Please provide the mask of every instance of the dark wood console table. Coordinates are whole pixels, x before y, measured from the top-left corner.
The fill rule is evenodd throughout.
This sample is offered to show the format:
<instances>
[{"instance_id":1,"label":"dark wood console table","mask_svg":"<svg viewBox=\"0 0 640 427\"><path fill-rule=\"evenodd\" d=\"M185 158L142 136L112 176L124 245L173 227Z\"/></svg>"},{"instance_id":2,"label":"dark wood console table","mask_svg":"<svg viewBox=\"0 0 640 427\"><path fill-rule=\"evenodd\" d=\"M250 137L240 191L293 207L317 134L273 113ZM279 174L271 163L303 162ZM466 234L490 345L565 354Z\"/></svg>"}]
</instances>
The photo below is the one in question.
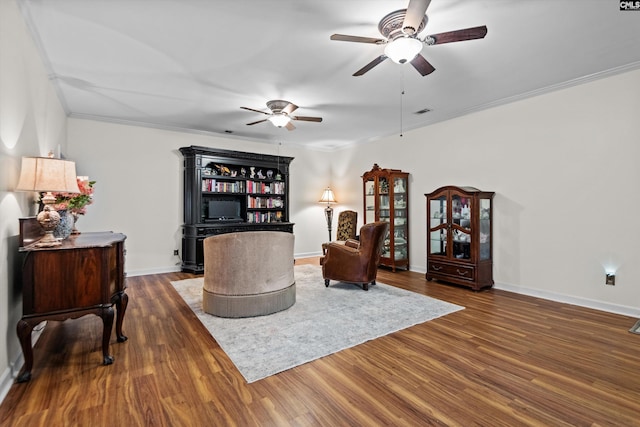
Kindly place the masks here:
<instances>
[{"instance_id":1,"label":"dark wood console table","mask_svg":"<svg viewBox=\"0 0 640 427\"><path fill-rule=\"evenodd\" d=\"M116 330L117 342L123 342L128 338L122 334L122 324L129 298L125 292L124 247L125 235L111 232L98 232L75 235L62 241L62 246L46 248L36 248L32 244L20 247L19 251L25 254L22 274L23 280L23 316L17 325L17 332L24 356L25 362L17 378L17 382L30 381L33 362L33 351L31 343L31 334L34 327L44 320L63 320L76 318L89 314L94 314L102 318L103 324L102 349L104 366L113 363L113 358L109 353L109 344L114 318L113 304L117 308ZM34 240L22 233L30 228L21 222L21 246Z\"/></svg>"}]
</instances>

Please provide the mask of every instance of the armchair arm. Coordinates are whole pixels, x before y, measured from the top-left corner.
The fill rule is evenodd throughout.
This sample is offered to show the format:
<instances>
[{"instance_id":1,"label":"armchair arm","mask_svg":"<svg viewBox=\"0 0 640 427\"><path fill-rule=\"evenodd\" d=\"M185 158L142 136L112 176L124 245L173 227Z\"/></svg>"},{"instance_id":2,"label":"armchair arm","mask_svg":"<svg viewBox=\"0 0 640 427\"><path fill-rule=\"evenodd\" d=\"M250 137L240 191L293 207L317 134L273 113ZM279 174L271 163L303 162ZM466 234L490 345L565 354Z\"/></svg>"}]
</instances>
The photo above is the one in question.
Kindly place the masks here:
<instances>
[{"instance_id":1,"label":"armchair arm","mask_svg":"<svg viewBox=\"0 0 640 427\"><path fill-rule=\"evenodd\" d=\"M359 246L360 242L354 239L348 239L345 243L346 246L353 248L359 248Z\"/></svg>"}]
</instances>

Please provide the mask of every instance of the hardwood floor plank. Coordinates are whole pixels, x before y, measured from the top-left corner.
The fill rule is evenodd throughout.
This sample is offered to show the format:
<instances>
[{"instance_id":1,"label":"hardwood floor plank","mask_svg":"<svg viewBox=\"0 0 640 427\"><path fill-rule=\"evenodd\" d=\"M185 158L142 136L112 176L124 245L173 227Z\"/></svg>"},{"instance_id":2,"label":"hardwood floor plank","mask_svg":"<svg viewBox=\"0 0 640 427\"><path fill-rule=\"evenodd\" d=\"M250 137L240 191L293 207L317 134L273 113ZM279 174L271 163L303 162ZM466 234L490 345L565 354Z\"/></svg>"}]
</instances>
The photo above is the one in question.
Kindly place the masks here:
<instances>
[{"instance_id":1,"label":"hardwood floor plank","mask_svg":"<svg viewBox=\"0 0 640 427\"><path fill-rule=\"evenodd\" d=\"M101 320L95 316L49 323L35 347L33 377L29 383L14 384L0 407L0 426L92 425L161 426L318 426L337 425L462 426L640 426L640 336L627 332L636 319L493 289L480 292L436 282L427 282L422 274L379 269L378 281L464 306L464 310L381 337L250 384L242 376L169 282L195 276L185 273L157 274L127 278L129 304L123 328L130 340L118 344L112 335L110 350L116 361L110 366L101 365ZM319 264L316 259L296 260L296 264Z\"/></svg>"}]
</instances>

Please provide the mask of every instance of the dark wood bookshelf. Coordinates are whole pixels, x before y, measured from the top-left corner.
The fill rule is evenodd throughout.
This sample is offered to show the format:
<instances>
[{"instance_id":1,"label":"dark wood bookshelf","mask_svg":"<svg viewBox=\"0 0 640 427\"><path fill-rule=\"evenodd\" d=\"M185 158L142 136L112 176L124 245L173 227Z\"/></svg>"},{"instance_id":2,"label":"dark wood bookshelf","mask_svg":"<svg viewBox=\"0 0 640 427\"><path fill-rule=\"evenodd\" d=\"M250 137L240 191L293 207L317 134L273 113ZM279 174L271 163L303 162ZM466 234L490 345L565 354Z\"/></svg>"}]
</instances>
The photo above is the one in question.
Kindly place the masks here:
<instances>
[{"instance_id":1,"label":"dark wood bookshelf","mask_svg":"<svg viewBox=\"0 0 640 427\"><path fill-rule=\"evenodd\" d=\"M204 273L204 262L202 241L208 236L226 233L252 231L274 231L293 232L293 225L289 220L289 166L294 157L287 157L195 146L179 148L184 160L184 218L182 248L182 271L200 274Z\"/></svg>"}]
</instances>

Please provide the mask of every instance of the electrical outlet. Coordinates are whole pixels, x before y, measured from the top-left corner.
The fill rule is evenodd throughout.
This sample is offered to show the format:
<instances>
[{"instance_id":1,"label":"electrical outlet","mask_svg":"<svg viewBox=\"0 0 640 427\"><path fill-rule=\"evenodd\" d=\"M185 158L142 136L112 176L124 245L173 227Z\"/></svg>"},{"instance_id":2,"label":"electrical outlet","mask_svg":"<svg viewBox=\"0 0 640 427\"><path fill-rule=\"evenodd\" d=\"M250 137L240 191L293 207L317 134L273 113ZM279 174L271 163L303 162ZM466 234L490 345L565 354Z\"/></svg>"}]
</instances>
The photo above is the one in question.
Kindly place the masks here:
<instances>
[{"instance_id":1,"label":"electrical outlet","mask_svg":"<svg viewBox=\"0 0 640 427\"><path fill-rule=\"evenodd\" d=\"M179 251L180 250L176 249L173 251L173 255L175 256L178 256L179 255Z\"/></svg>"},{"instance_id":2,"label":"electrical outlet","mask_svg":"<svg viewBox=\"0 0 640 427\"><path fill-rule=\"evenodd\" d=\"M615 284L615 274L606 273L606 279L605 284L608 285L614 286Z\"/></svg>"}]
</instances>

